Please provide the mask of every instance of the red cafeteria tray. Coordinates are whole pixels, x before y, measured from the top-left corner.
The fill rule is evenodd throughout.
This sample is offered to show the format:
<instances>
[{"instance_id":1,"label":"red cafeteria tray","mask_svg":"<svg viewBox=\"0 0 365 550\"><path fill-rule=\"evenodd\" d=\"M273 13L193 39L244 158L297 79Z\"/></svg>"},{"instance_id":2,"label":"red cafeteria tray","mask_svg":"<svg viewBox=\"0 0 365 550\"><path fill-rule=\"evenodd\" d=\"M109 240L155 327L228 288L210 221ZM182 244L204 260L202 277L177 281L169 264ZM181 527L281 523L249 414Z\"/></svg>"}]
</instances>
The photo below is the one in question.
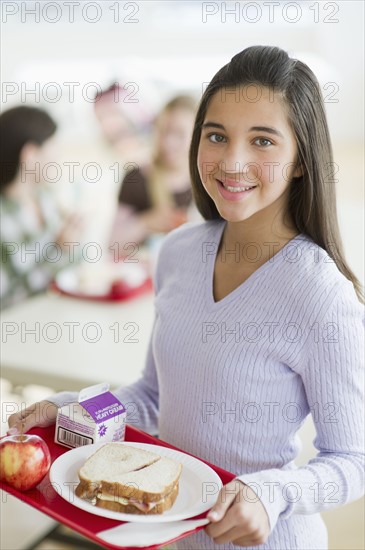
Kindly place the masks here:
<instances>
[{"instance_id":1,"label":"red cafeteria tray","mask_svg":"<svg viewBox=\"0 0 365 550\"><path fill-rule=\"evenodd\" d=\"M47 475L35 489L22 493L9 486L4 482L0 482L0 488L31 506L35 508L90 539L105 548L124 550L131 550L131 547L109 544L99 538L96 533L115 527L123 522L93 515L74 506L58 495L53 488ZM51 454L52 462L67 450L66 448L54 443L54 426L47 428L33 428L29 433L37 434L45 440L48 445ZM142 431L128 425L126 429L125 441L148 443L178 449L161 440L157 439ZM207 462L205 462L215 470L225 485L236 476ZM187 536L183 534L163 544L164 546ZM153 545L144 548L151 550L156 550L162 546ZM189 532L189 535L203 528L199 527ZM205 513L193 519L204 518Z\"/></svg>"}]
</instances>

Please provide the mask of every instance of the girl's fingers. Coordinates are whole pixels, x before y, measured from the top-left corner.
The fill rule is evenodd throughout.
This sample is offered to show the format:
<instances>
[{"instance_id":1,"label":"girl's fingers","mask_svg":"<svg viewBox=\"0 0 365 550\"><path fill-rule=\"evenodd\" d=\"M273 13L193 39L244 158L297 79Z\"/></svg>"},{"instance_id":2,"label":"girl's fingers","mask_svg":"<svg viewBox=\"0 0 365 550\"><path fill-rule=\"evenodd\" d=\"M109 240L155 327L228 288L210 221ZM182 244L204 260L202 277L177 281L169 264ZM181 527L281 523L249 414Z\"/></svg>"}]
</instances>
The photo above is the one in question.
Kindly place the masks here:
<instances>
[{"instance_id":1,"label":"girl's fingers","mask_svg":"<svg viewBox=\"0 0 365 550\"><path fill-rule=\"evenodd\" d=\"M11 415L8 420L9 428L16 428L21 422L23 420L30 414L34 411L34 407L33 406Z\"/></svg>"},{"instance_id":2,"label":"girl's fingers","mask_svg":"<svg viewBox=\"0 0 365 550\"><path fill-rule=\"evenodd\" d=\"M206 534L215 540L213 541L226 542L232 539L227 538L228 533L231 533L236 526L237 522L235 515L230 507L224 514L221 520L218 520L207 525L205 528ZM207 519L211 518L208 514Z\"/></svg>"},{"instance_id":3,"label":"girl's fingers","mask_svg":"<svg viewBox=\"0 0 365 550\"><path fill-rule=\"evenodd\" d=\"M31 406L18 413L10 416L8 421L9 425L8 435L13 435L16 433L26 432L36 426L46 427L54 423L57 415L57 406L50 402L46 401L42 401Z\"/></svg>"},{"instance_id":4,"label":"girl's fingers","mask_svg":"<svg viewBox=\"0 0 365 550\"><path fill-rule=\"evenodd\" d=\"M18 435L19 433L18 429L15 427L10 428L7 432L7 435L10 436L14 435Z\"/></svg>"},{"instance_id":5,"label":"girl's fingers","mask_svg":"<svg viewBox=\"0 0 365 550\"><path fill-rule=\"evenodd\" d=\"M205 529L206 533L211 537L214 538L226 535L236 524L234 516L232 513L231 507L239 496L239 492L242 485L237 480L233 480L222 488L218 496L217 501L207 515L207 519L211 522Z\"/></svg>"},{"instance_id":6,"label":"girl's fingers","mask_svg":"<svg viewBox=\"0 0 365 550\"><path fill-rule=\"evenodd\" d=\"M234 480L224 486L219 493L217 501L207 515L207 519L212 522L217 522L221 520L239 493L240 488L242 488L242 484L236 480Z\"/></svg>"},{"instance_id":7,"label":"girl's fingers","mask_svg":"<svg viewBox=\"0 0 365 550\"><path fill-rule=\"evenodd\" d=\"M17 417L13 423L9 422L10 430L14 433L8 433L9 435L13 435L27 432L29 430L37 424L35 412L25 411L17 415Z\"/></svg>"}]
</instances>

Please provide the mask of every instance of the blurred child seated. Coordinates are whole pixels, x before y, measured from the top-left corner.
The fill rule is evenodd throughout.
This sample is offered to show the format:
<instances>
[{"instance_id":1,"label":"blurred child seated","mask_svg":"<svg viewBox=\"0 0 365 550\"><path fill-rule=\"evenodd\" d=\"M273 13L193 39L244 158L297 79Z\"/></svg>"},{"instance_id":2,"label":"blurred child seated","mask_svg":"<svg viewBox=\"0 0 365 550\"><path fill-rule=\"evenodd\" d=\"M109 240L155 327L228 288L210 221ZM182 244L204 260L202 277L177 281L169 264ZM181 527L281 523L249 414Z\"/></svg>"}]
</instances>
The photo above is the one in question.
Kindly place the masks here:
<instances>
[{"instance_id":1,"label":"blurred child seated","mask_svg":"<svg viewBox=\"0 0 365 550\"><path fill-rule=\"evenodd\" d=\"M61 216L52 192L42 180L42 170L47 163L55 161L54 135L56 131L56 124L46 112L37 108L26 106L19 106L3 112L0 116L0 151L1 171L0 180L1 242L1 283L0 287L1 307L4 308L21 301L31 295L45 290L56 273L76 257L75 247L70 247L70 243L77 242L82 223L79 216L74 215L65 220Z\"/></svg>"},{"instance_id":2,"label":"blurred child seated","mask_svg":"<svg viewBox=\"0 0 365 550\"><path fill-rule=\"evenodd\" d=\"M164 107L155 120L153 140L154 149L151 162L141 167L137 166L126 175L122 183L118 198L119 205L112 233L111 242L116 242L148 244L150 237L156 234L165 234L187 221L188 209L192 207L192 194L189 173L188 158L190 141L193 127L196 105L195 100L189 96L181 95L174 98Z\"/></svg>"},{"instance_id":3,"label":"blurred child seated","mask_svg":"<svg viewBox=\"0 0 365 550\"><path fill-rule=\"evenodd\" d=\"M121 164L131 162L144 163L149 156L149 150L148 141L152 118L152 114L149 109L144 108L143 104L127 89L114 82L109 88L95 95L94 111L102 134L106 141L117 156Z\"/></svg>"}]
</instances>

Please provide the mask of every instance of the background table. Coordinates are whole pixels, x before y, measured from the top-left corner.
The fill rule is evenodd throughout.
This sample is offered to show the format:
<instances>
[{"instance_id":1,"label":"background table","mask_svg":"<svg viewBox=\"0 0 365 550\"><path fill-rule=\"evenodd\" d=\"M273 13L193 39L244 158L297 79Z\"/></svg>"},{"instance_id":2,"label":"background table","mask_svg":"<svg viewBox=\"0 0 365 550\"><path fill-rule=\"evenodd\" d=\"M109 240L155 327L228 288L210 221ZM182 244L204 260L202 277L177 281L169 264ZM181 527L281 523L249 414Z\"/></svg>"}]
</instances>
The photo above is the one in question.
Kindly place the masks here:
<instances>
[{"instance_id":1,"label":"background table","mask_svg":"<svg viewBox=\"0 0 365 550\"><path fill-rule=\"evenodd\" d=\"M88 385L107 380L112 386L127 385L138 379L143 369L154 318L154 295L151 291L143 295L126 301L116 302L97 302L74 299L51 292L32 298L21 304L4 311L1 316L1 367L2 377L8 379L14 384L42 384L53 388L58 391L66 389L78 390Z\"/></svg>"}]
</instances>

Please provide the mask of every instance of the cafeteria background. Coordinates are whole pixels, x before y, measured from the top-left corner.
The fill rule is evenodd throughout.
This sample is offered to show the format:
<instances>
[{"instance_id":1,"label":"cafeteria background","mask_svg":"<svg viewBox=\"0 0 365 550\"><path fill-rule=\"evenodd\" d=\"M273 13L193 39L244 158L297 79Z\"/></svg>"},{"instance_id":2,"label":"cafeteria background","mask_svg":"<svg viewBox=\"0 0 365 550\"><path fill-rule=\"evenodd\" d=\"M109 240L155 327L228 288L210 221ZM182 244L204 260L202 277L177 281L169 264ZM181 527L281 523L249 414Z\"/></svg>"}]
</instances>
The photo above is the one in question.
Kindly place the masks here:
<instances>
[{"instance_id":1,"label":"cafeteria background","mask_svg":"<svg viewBox=\"0 0 365 550\"><path fill-rule=\"evenodd\" d=\"M333 142L335 165L328 173L336 179L340 225L348 261L359 279L364 281L364 198L363 193L364 147L364 57L364 2L350 0L333 2L212 2L166 1L107 2L1 2L1 48L2 110L23 104L44 108L56 119L59 128L57 162L61 169L56 182L55 172L49 171L50 185L61 209L67 213L78 209L86 219L86 241L106 245L115 213L117 192L126 170L141 162L141 150L128 149L127 154L110 146L103 135L94 112L95 93L117 82L127 91L129 99L154 114L174 95L184 93L199 97L214 73L237 52L252 44L278 45L307 63L318 76L324 98ZM31 509L12 498L2 495L1 508L1 548L25 550L54 526L54 521ZM330 550L353 550L365 548L364 533L364 500L322 515L329 529ZM43 386L14 384L11 379L1 380L1 402L33 402L52 392L45 377ZM309 420L301 431L303 449L297 463L302 464L315 455L313 424ZM45 540L36 550L61 550L70 546ZM6 429L6 417L2 413L2 435ZM70 166L74 168L74 178L70 177ZM48 366L52 370L52 355Z\"/></svg>"}]
</instances>

